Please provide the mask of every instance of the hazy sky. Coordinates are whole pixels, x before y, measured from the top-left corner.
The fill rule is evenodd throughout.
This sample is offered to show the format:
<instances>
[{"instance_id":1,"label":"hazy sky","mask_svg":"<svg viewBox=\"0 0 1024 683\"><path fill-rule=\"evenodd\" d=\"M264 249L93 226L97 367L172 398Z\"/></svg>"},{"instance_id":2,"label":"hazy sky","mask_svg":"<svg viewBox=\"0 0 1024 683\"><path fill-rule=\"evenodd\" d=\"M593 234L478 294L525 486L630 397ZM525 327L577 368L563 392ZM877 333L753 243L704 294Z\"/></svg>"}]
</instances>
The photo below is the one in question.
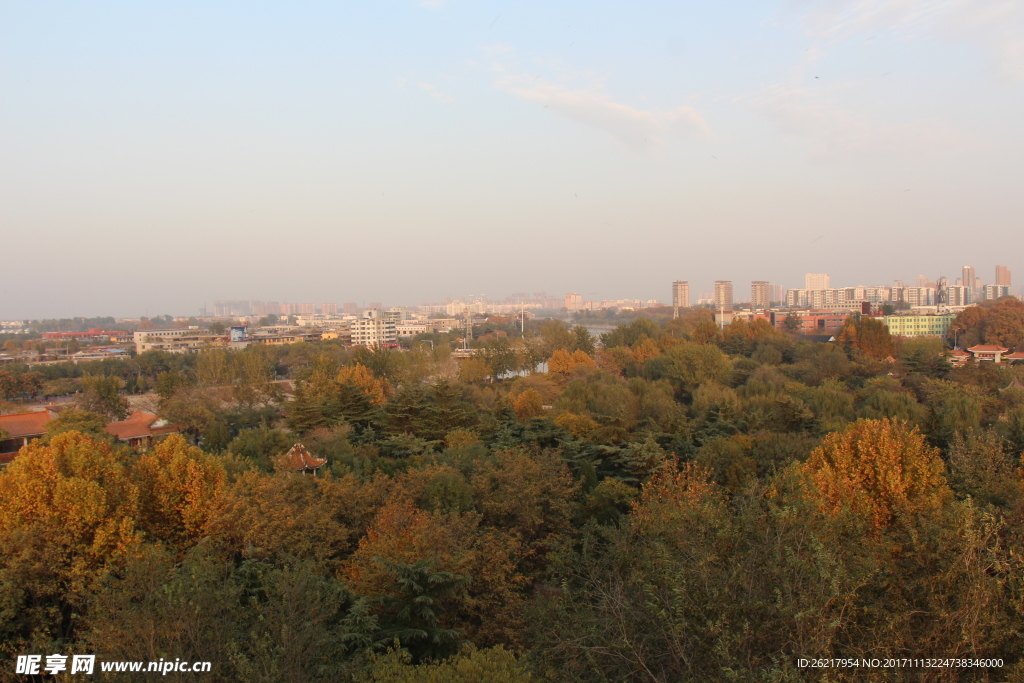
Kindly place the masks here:
<instances>
[{"instance_id":1,"label":"hazy sky","mask_svg":"<svg viewBox=\"0 0 1024 683\"><path fill-rule=\"evenodd\" d=\"M670 300L669 282L687 278L694 294L718 279L734 279L738 299L747 297L752 278L802 287L804 272L829 272L834 287L958 273L968 263L989 283L996 263L1008 265L1024 285L1024 125L1024 3L1019 0L865 0L806 2L606 2L449 0L350 2L25 2L0 1L0 319L81 315L191 314L214 298L411 304L474 293L500 297L519 290Z\"/></svg>"}]
</instances>

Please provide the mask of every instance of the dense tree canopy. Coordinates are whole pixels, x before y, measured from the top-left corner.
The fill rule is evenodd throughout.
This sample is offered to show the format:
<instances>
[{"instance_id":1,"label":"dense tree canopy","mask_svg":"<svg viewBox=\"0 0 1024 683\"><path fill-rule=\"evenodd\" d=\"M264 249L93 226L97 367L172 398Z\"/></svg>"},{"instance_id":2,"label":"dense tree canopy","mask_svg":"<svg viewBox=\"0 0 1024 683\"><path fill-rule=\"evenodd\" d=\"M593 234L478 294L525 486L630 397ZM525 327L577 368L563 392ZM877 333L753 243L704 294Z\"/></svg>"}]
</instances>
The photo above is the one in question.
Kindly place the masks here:
<instances>
[{"instance_id":1,"label":"dense tree canopy","mask_svg":"<svg viewBox=\"0 0 1024 683\"><path fill-rule=\"evenodd\" d=\"M831 343L814 343L756 320L717 327L707 311L694 310L666 323L639 317L595 339L585 327L528 320L526 330L496 318L477 330L468 352L453 355L454 337L436 334L402 350L348 350L333 341L180 356L155 352L80 368L63 364L0 370L0 391L14 399L70 381L82 392L77 408L65 411L0 474L0 629L4 653L89 651L107 659L188 659L214 662L206 681L732 681L863 680L1016 680L1024 674L1023 479L1024 393L1010 382L1024 375L1016 366L950 366L942 340L895 340L871 317L852 318ZM105 423L126 413L128 394L145 385L155 389L154 410L180 432L135 450L107 435ZM796 659L868 656L1002 658L1002 668L850 670L800 669ZM963 337L1015 347L1017 304L1002 301L957 318ZM284 455L296 442L328 461L315 472L300 471Z\"/></svg>"}]
</instances>

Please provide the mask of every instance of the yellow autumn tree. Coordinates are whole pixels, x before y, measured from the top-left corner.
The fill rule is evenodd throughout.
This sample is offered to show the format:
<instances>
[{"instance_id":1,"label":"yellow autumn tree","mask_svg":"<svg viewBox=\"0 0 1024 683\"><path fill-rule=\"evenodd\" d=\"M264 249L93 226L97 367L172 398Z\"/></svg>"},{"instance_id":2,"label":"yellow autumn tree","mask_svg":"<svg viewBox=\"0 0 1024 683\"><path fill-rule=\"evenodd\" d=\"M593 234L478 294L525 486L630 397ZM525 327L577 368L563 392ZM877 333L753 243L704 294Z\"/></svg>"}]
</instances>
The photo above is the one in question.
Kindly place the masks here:
<instances>
[{"instance_id":1,"label":"yellow autumn tree","mask_svg":"<svg viewBox=\"0 0 1024 683\"><path fill-rule=\"evenodd\" d=\"M593 434L600 428L600 424L587 415L578 414L569 412L563 412L558 414L555 420L556 425L565 429L575 436L581 438L587 438Z\"/></svg>"},{"instance_id":2,"label":"yellow autumn tree","mask_svg":"<svg viewBox=\"0 0 1024 683\"><path fill-rule=\"evenodd\" d=\"M557 349L548 360L548 369L549 373L564 375L570 374L575 366L573 362L572 355L565 349Z\"/></svg>"},{"instance_id":3,"label":"yellow autumn tree","mask_svg":"<svg viewBox=\"0 0 1024 683\"><path fill-rule=\"evenodd\" d=\"M645 336L634 345L631 350L631 354L635 362L642 363L650 359L658 357L661 353L657 342Z\"/></svg>"},{"instance_id":4,"label":"yellow autumn tree","mask_svg":"<svg viewBox=\"0 0 1024 683\"><path fill-rule=\"evenodd\" d=\"M577 350L572 353L571 357L573 364L573 368L580 367L585 367L592 368L596 367L596 361L588 354L581 350Z\"/></svg>"},{"instance_id":5,"label":"yellow autumn tree","mask_svg":"<svg viewBox=\"0 0 1024 683\"><path fill-rule=\"evenodd\" d=\"M392 393L390 384L384 379L376 377L366 366L357 363L353 365L342 368L338 374L337 381L342 383L351 382L370 398L372 404L384 404Z\"/></svg>"},{"instance_id":6,"label":"yellow autumn tree","mask_svg":"<svg viewBox=\"0 0 1024 683\"><path fill-rule=\"evenodd\" d=\"M134 468L140 495L140 526L149 536L178 546L191 545L200 537L208 520L213 503L220 494L226 482L225 470L217 459L194 446L189 445L182 436L175 434L168 437L151 450L142 455Z\"/></svg>"},{"instance_id":7,"label":"yellow autumn tree","mask_svg":"<svg viewBox=\"0 0 1024 683\"><path fill-rule=\"evenodd\" d=\"M521 422L531 418L540 417L543 412L543 397L539 392L533 389L528 389L518 394L512 401L512 407Z\"/></svg>"},{"instance_id":8,"label":"yellow autumn tree","mask_svg":"<svg viewBox=\"0 0 1024 683\"><path fill-rule=\"evenodd\" d=\"M340 518L339 509L342 504L354 506L350 476L335 481L287 472L265 475L251 471L245 473L216 500L205 532L225 549L246 557L271 560L284 555L324 562L330 567L351 550L349 528Z\"/></svg>"},{"instance_id":9,"label":"yellow autumn tree","mask_svg":"<svg viewBox=\"0 0 1024 683\"><path fill-rule=\"evenodd\" d=\"M910 429L904 422L888 419L876 420L860 419L842 431L829 434L801 468L807 478L811 495L825 512L834 515L846 510L865 519L877 530L889 526L897 519L914 516L939 509L952 495L944 476L944 465L938 450L927 445L923 436L916 428Z\"/></svg>"},{"instance_id":10,"label":"yellow autumn tree","mask_svg":"<svg viewBox=\"0 0 1024 683\"><path fill-rule=\"evenodd\" d=\"M138 546L139 536L136 530L138 491L111 444L71 431L56 436L46 445L37 441L26 446L0 476L0 582L7 597L19 596L18 604L7 603L4 610L14 610L25 631L52 638L67 637L72 624L71 614L83 608L86 597L104 574L123 565Z\"/></svg>"},{"instance_id":11,"label":"yellow autumn tree","mask_svg":"<svg viewBox=\"0 0 1024 683\"><path fill-rule=\"evenodd\" d=\"M584 351L578 350L570 354L566 349L562 348L555 351L548 361L548 369L549 373L566 376L572 373L576 368L581 366L588 367L596 367L597 365L594 359Z\"/></svg>"}]
</instances>

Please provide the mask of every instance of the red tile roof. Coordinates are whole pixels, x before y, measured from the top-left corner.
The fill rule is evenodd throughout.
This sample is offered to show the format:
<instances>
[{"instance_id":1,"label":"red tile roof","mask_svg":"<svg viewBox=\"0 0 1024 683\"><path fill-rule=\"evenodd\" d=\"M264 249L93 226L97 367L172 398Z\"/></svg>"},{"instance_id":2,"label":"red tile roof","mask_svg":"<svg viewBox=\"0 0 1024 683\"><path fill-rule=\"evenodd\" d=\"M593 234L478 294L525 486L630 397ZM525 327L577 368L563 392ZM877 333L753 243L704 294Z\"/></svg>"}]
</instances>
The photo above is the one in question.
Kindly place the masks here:
<instances>
[{"instance_id":1,"label":"red tile roof","mask_svg":"<svg viewBox=\"0 0 1024 683\"><path fill-rule=\"evenodd\" d=\"M1007 352L1009 349L996 345L978 345L968 348L968 351L973 353L978 352Z\"/></svg>"},{"instance_id":2,"label":"red tile roof","mask_svg":"<svg viewBox=\"0 0 1024 683\"><path fill-rule=\"evenodd\" d=\"M176 427L164 424L157 424L162 421L158 416L140 411L136 411L123 421L113 422L106 425L105 431L124 441L135 438L141 438L163 434L174 433L178 431Z\"/></svg>"},{"instance_id":3,"label":"red tile roof","mask_svg":"<svg viewBox=\"0 0 1024 683\"><path fill-rule=\"evenodd\" d=\"M52 414L46 410L38 411L0 415L0 429L8 433L12 437L24 437L41 436L46 432L46 426L53 418Z\"/></svg>"},{"instance_id":4,"label":"red tile roof","mask_svg":"<svg viewBox=\"0 0 1024 683\"><path fill-rule=\"evenodd\" d=\"M1024 352L1020 351L1016 351L1016 352L1009 354L1003 356L1004 359L1009 359L1013 360L1020 359L1024 359Z\"/></svg>"}]
</instances>

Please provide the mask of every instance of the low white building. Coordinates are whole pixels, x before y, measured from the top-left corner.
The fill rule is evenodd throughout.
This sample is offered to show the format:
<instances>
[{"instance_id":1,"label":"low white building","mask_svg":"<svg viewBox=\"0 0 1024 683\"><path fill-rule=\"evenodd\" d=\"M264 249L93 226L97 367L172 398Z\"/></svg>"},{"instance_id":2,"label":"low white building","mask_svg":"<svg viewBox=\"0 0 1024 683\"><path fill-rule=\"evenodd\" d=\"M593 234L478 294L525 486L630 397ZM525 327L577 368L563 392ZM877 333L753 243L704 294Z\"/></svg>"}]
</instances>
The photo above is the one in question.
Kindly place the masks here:
<instances>
[{"instance_id":1,"label":"low white building","mask_svg":"<svg viewBox=\"0 0 1024 683\"><path fill-rule=\"evenodd\" d=\"M364 312L363 317L350 323L351 342L353 346L362 346L370 348L381 348L397 344L398 335L395 322L380 316L377 310L369 310Z\"/></svg>"},{"instance_id":2,"label":"low white building","mask_svg":"<svg viewBox=\"0 0 1024 683\"><path fill-rule=\"evenodd\" d=\"M134 331L133 338L137 353L142 353L149 350L159 350L178 353L188 353L213 345L217 342L223 342L223 338L197 329L174 329L170 330L156 330Z\"/></svg>"}]
</instances>

